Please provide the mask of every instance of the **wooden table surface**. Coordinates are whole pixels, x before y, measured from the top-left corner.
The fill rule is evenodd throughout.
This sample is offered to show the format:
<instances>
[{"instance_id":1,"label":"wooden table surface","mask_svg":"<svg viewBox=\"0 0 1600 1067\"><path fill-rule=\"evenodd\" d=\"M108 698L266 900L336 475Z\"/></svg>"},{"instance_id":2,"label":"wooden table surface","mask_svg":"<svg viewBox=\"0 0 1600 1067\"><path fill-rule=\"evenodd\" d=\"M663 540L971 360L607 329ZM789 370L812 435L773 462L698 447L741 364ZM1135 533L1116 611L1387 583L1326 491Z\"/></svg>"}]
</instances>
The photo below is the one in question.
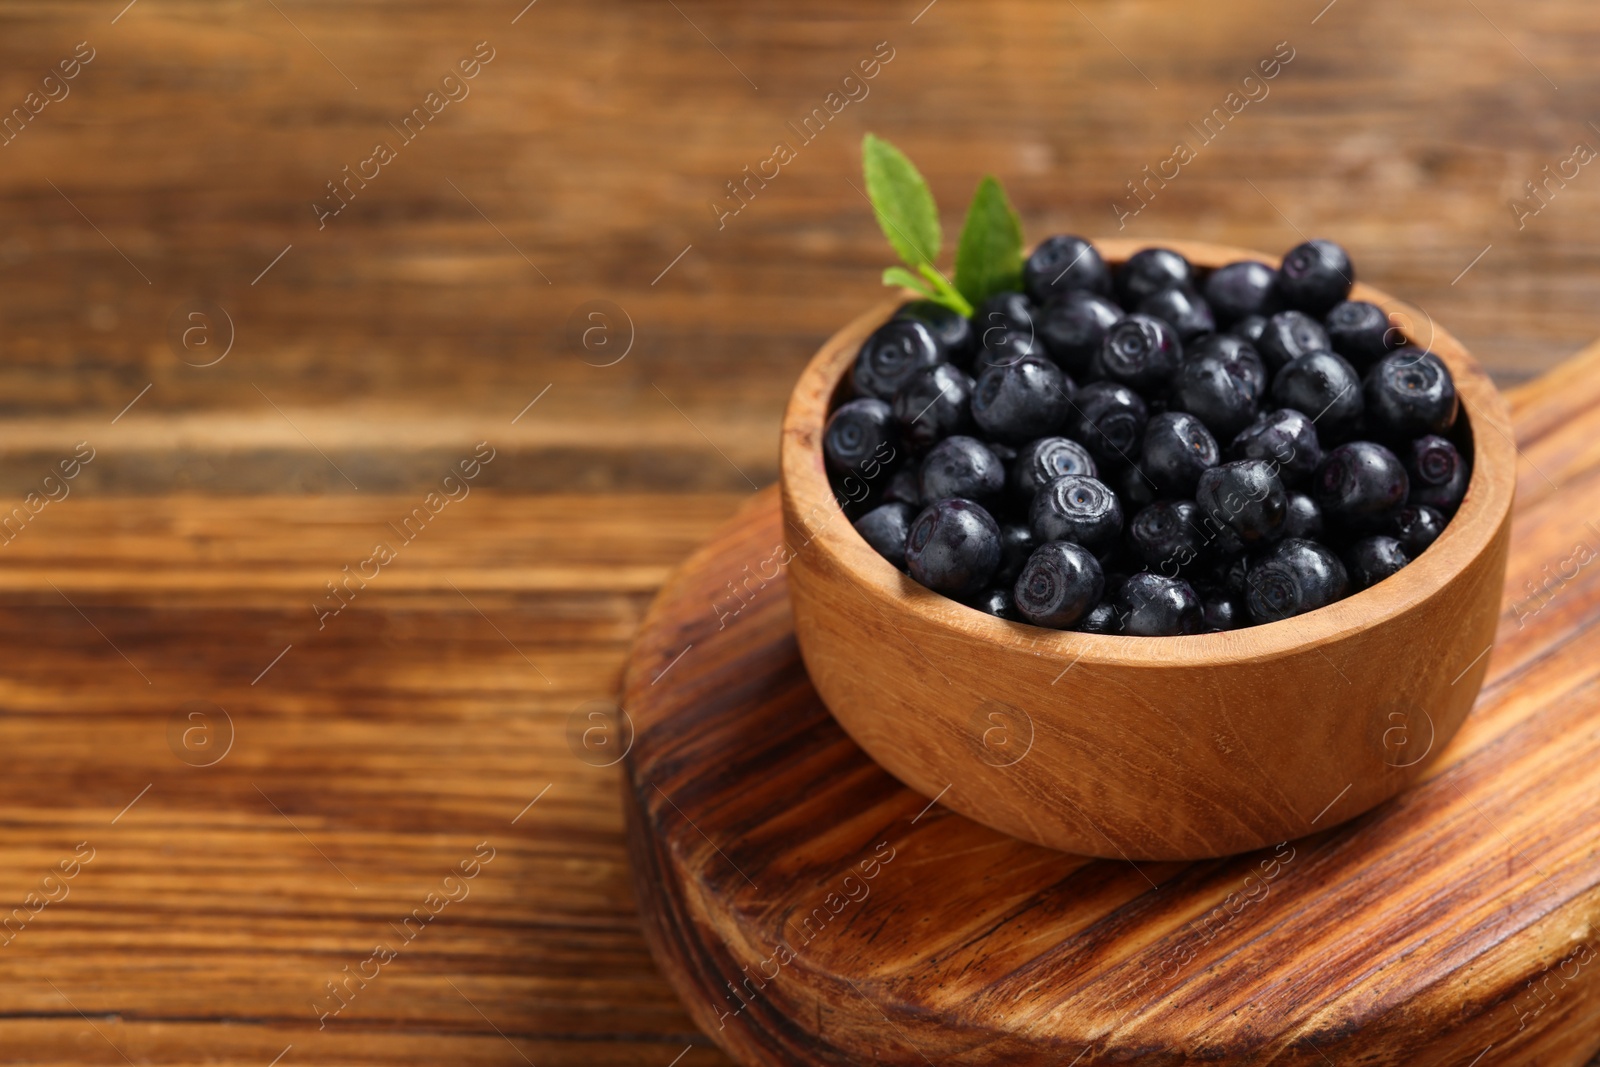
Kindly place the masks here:
<instances>
[{"instance_id":1,"label":"wooden table surface","mask_svg":"<svg viewBox=\"0 0 1600 1067\"><path fill-rule=\"evenodd\" d=\"M644 950L625 871L615 768L591 767L568 744L587 702L611 695L644 606L672 566L776 470L776 422L791 380L822 338L878 296L886 249L853 182L862 132L889 135L924 166L952 227L980 171L1002 176L1033 233L1123 231L1283 250L1308 233L1337 237L1369 280L1436 315L1508 386L1547 370L1599 333L1600 179L1589 172L1600 9L1580 1L1243 0L1187 7L1150 1L733 4L720 0L313 4L298 0L92 0L46 4L7 0L0 9L0 511L14 518L0 538L0 743L11 760L0 793L0 1063L615 1063L692 1066L726 1061L693 1027ZM727 186L781 141L797 156L733 215ZM1196 155L1139 210L1127 189L1182 139ZM407 540L392 529L445 488L458 495ZM1269 83L1243 79L1273 54L1294 55ZM806 141L790 128L817 107L829 121ZM452 490L442 479L477 454L476 478ZM1195 127L1220 106L1229 121L1204 140ZM876 78L842 82L877 53ZM1229 92L1257 98L1228 114ZM857 97L829 114L832 91Z\"/></svg>"}]
</instances>

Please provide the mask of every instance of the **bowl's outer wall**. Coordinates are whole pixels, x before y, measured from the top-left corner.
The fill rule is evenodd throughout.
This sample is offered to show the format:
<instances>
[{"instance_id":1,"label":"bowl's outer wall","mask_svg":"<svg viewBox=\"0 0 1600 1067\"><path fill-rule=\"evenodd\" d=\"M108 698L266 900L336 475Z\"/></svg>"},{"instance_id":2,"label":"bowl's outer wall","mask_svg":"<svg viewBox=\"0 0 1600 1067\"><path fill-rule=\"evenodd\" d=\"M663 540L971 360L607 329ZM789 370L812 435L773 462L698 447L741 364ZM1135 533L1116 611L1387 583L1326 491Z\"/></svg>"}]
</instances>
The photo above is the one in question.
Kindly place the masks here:
<instances>
[{"instance_id":1,"label":"bowl's outer wall","mask_svg":"<svg viewBox=\"0 0 1600 1067\"><path fill-rule=\"evenodd\" d=\"M1487 377L1461 346L1422 315L1363 285L1354 295L1409 314L1413 341L1427 343L1451 367L1473 431L1474 469L1467 499L1438 542L1398 575L1334 606L1280 623L1201 637L1142 639L1064 633L1004 622L953 603L900 574L860 539L834 501L821 461L820 436L831 397L861 341L894 307L889 303L863 316L828 342L802 376L785 417L781 460L791 591L797 639L812 682L842 727L879 763L911 788L1001 832L1074 853L1128 859L1198 859L1263 847L1347 820L1396 794L1418 776L1458 730L1482 683L1497 622L1507 557L1515 455L1507 409ZM1176 242L1167 244L1206 268L1243 258L1273 259L1240 250ZM1119 261L1149 242L1099 241L1109 260Z\"/></svg>"}]
</instances>

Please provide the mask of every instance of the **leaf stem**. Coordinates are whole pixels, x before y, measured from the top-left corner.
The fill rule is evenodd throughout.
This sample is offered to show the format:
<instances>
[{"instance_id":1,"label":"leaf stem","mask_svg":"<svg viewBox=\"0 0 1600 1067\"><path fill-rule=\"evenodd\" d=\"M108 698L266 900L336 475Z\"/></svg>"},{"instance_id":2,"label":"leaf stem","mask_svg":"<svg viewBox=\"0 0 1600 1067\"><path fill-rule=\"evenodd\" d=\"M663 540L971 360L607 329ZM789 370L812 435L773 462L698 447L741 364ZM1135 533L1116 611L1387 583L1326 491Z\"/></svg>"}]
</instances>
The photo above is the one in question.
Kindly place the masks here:
<instances>
[{"instance_id":1,"label":"leaf stem","mask_svg":"<svg viewBox=\"0 0 1600 1067\"><path fill-rule=\"evenodd\" d=\"M974 314L974 309L968 301L949 281L943 274L929 263L918 264L918 272L933 285L935 292L935 299L968 318Z\"/></svg>"}]
</instances>

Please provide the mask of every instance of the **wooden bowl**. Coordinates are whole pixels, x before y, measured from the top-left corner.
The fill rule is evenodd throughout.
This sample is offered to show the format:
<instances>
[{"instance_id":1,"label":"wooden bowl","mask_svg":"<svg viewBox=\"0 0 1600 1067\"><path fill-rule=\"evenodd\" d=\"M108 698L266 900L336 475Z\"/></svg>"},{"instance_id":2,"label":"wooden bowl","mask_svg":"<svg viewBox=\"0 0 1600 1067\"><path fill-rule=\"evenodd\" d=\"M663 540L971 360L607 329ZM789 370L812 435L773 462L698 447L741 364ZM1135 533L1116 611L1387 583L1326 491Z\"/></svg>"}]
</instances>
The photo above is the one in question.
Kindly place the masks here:
<instances>
[{"instance_id":1,"label":"wooden bowl","mask_svg":"<svg viewBox=\"0 0 1600 1067\"><path fill-rule=\"evenodd\" d=\"M1424 314L1359 283L1352 295L1397 313L1412 343L1429 347L1450 369L1463 404L1454 435L1472 449L1473 470L1464 503L1437 541L1399 574L1332 605L1285 621L1205 636L1142 638L1055 631L996 619L923 588L868 547L841 512L824 470L820 441L832 403L863 339L898 306L886 303L852 323L824 344L797 382L784 418L780 467L787 542L773 559L788 568L797 642L814 686L839 723L870 756L908 786L983 824L1040 845L1107 858L1170 860L1220 856L1266 846L1350 819L1402 791L1455 734L1481 687L1496 626L1508 549L1515 457L1508 408L1476 361ZM1165 242L1202 268L1270 256L1214 245ZM1153 243L1110 238L1095 243L1112 264Z\"/></svg>"}]
</instances>

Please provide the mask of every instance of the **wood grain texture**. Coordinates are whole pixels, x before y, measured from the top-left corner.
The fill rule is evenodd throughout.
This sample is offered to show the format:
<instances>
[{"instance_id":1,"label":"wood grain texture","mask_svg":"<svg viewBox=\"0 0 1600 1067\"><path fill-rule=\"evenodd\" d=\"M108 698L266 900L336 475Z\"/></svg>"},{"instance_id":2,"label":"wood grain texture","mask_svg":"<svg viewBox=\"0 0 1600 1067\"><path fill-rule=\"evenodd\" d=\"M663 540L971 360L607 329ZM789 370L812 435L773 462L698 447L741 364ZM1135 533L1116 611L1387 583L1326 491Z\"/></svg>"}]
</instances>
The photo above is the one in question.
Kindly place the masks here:
<instances>
[{"instance_id":1,"label":"wood grain texture","mask_svg":"<svg viewBox=\"0 0 1600 1067\"><path fill-rule=\"evenodd\" d=\"M1600 613L1600 560L1600 463L1567 460L1549 436L1527 442L1522 462L1551 474L1560 490L1519 509L1489 678L1472 716L1415 788L1342 827L1240 857L1189 864L1097 861L1039 848L990 831L899 785L855 746L823 708L801 664L786 600L791 564L730 618L716 607L728 581L785 537L775 496L759 496L671 580L652 609L630 665L624 701L639 738L627 760L629 844L652 947L698 1023L743 1063L1097 1063L1579 1065L1600 1047L1600 832L1591 816L1600 694L1588 633ZM1598 424L1574 390L1542 393L1541 425ZM1399 721L1391 738L1398 763L1430 744L1426 721ZM688 644L693 658L662 678L659 673ZM1554 576L1550 589L1531 599L1526 585ZM1335 818L1344 793L1331 788L1324 802Z\"/></svg>"},{"instance_id":2,"label":"wood grain texture","mask_svg":"<svg viewBox=\"0 0 1600 1067\"><path fill-rule=\"evenodd\" d=\"M1500 606L1517 461L1506 404L1469 353L1437 322L1409 341L1429 348L1451 369L1463 412L1451 433L1472 462L1472 482L1460 509L1438 541L1400 574L1321 610L1274 624L1215 634L1160 639L1064 633L998 620L923 588L885 560L849 527L825 468L821 444L829 415L865 337L893 312L887 301L831 337L804 372L785 413L782 454L783 553L753 573L758 582L781 564L794 611L796 637L812 683L841 726L874 760L907 785L1002 833L1083 855L1138 860L1200 859L1256 849L1354 817L1397 794L1425 770L1422 761L1402 757L1385 745L1395 721L1427 719L1442 750L1477 697ZM1174 241L1173 247L1201 269L1261 256L1246 250ZM1397 323L1423 324L1415 310L1360 284L1351 297L1376 303ZM1100 239L1096 247L1115 266L1139 248L1133 241ZM1338 816L1322 811L1335 791L1343 796ZM888 476L888 459L857 477ZM729 591L752 588L746 571Z\"/></svg>"},{"instance_id":3,"label":"wood grain texture","mask_svg":"<svg viewBox=\"0 0 1600 1067\"><path fill-rule=\"evenodd\" d=\"M978 174L992 170L1006 183L1030 234L1116 229L1113 207L1185 138L1198 153L1126 226L1131 237L1175 236L1281 251L1313 232L1348 243L1363 277L1443 320L1503 383L1530 378L1596 334L1591 297L1600 274L1600 181L1585 167L1519 230L1508 204L1595 134L1585 104L1599 89L1600 12L1581 0L1551 0L1530 11L1507 0L1422 0L1399 12L1368 0L1235 0L1179 13L1158 0L1062 5L1040 0L869 6L824 0L794 4L640 0L594 7L519 3L228 3L140 0L123 14L114 0L0 4L0 107L10 109L82 40L97 58L0 153L0 458L0 488L14 493L84 436L104 449L94 484L119 492L351 492L318 447L366 491L408 491L437 476L460 436L495 438L516 460L492 474L520 491L744 490L776 479L775 422L804 362L877 285L888 250L857 190L859 137L869 128L897 140L930 178L953 233ZM471 88L320 231L310 206L482 39L498 51ZM864 59L886 40L896 58L723 227L711 207ZM222 363L197 369L173 352L168 321L192 297L213 300L232 316L237 344ZM635 325L634 349L617 365L573 342L569 316L597 298L615 302ZM1297 57L1208 144L1193 130L1285 39ZM549 384L538 419L509 420ZM108 422L148 384L152 388L113 428Z\"/></svg>"},{"instance_id":4,"label":"wood grain texture","mask_svg":"<svg viewBox=\"0 0 1600 1067\"><path fill-rule=\"evenodd\" d=\"M311 604L415 502L411 497L78 499L54 503L2 550L0 745L9 756L0 806L0 1063L56 1064L205 1063L263 1067L292 1043L281 1064L609 1064L662 1067L693 1045L678 1067L726 1062L694 1028L645 952L627 879L615 771L580 760L568 743L569 718L587 702L617 692L621 664L654 587L737 506L737 496L522 497L482 492L452 505L320 631ZM434 894L484 840L497 854L412 941L395 930ZM361 967L381 942L399 953L321 1029L315 1005L332 1006L325 984ZM85 840L95 854L62 889L43 882ZM233 745L215 766L203 767L227 733L219 707L232 719ZM59 897L29 917L27 895Z\"/></svg>"}]
</instances>

